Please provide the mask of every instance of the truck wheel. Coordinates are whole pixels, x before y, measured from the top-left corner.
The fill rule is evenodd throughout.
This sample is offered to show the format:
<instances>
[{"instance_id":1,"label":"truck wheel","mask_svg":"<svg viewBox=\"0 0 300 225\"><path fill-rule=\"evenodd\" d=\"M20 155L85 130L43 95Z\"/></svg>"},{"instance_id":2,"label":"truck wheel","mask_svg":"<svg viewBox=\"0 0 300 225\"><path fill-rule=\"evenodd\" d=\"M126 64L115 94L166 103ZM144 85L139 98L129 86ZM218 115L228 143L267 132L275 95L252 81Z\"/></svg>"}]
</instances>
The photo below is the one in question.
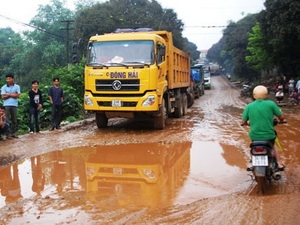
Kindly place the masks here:
<instances>
[{"instance_id":1,"label":"truck wheel","mask_svg":"<svg viewBox=\"0 0 300 225\"><path fill-rule=\"evenodd\" d=\"M176 98L176 103L177 107L175 107L174 114L173 114L175 118L181 118L183 114L183 105L182 94L181 96L180 92Z\"/></svg>"},{"instance_id":2,"label":"truck wheel","mask_svg":"<svg viewBox=\"0 0 300 225\"><path fill-rule=\"evenodd\" d=\"M194 98L193 94L189 93L187 93L188 107L189 109L194 103Z\"/></svg>"},{"instance_id":3,"label":"truck wheel","mask_svg":"<svg viewBox=\"0 0 300 225\"><path fill-rule=\"evenodd\" d=\"M97 126L100 130L100 128L105 128L107 126L108 120L108 119L104 113L96 113L95 116Z\"/></svg>"},{"instance_id":4,"label":"truck wheel","mask_svg":"<svg viewBox=\"0 0 300 225\"><path fill-rule=\"evenodd\" d=\"M200 89L198 87L196 90L197 95L196 96L197 99L200 98L201 94Z\"/></svg>"},{"instance_id":5,"label":"truck wheel","mask_svg":"<svg viewBox=\"0 0 300 225\"><path fill-rule=\"evenodd\" d=\"M186 93L182 93L182 97L183 107L183 115L186 115L187 113L187 107L188 109L187 102L187 97Z\"/></svg>"},{"instance_id":6,"label":"truck wheel","mask_svg":"<svg viewBox=\"0 0 300 225\"><path fill-rule=\"evenodd\" d=\"M165 104L165 100L163 98L162 103L162 104L159 109L159 115L154 117L154 128L157 129L163 129L165 128L165 124L167 117L167 112Z\"/></svg>"}]
</instances>

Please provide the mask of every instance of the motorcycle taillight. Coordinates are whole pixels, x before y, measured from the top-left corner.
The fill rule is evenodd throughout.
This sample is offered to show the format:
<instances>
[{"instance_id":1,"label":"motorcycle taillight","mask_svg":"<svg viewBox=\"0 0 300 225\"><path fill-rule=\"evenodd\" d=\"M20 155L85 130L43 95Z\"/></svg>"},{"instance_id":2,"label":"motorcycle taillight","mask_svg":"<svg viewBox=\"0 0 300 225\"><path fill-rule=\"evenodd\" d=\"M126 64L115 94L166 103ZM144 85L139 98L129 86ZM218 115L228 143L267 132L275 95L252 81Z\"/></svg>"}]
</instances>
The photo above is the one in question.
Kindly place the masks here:
<instances>
[{"instance_id":1,"label":"motorcycle taillight","mask_svg":"<svg viewBox=\"0 0 300 225\"><path fill-rule=\"evenodd\" d=\"M267 152L267 148L261 147L256 147L251 149L251 154L254 155L258 155L267 154L268 150Z\"/></svg>"}]
</instances>

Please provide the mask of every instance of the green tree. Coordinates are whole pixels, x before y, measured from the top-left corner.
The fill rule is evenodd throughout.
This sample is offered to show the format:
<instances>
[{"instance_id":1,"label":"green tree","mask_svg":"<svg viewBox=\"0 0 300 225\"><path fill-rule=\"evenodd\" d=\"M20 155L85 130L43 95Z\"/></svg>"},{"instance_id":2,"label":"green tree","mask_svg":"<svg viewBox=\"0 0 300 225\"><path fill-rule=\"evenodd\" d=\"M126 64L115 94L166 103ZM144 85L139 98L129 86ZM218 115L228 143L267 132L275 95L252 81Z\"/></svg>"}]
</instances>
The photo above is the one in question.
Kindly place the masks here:
<instances>
[{"instance_id":1,"label":"green tree","mask_svg":"<svg viewBox=\"0 0 300 225\"><path fill-rule=\"evenodd\" d=\"M75 29L74 31L76 40L81 40L80 51L84 52L87 43L89 38L94 35L114 32L117 28L134 28L147 27L156 30L166 30L172 32L174 45L178 48L188 52L194 57L199 57L199 53L194 45L182 37L183 25L182 21L177 18L177 14L171 9L164 9L155 0L151 1L145 0L111 0L103 3L99 3L85 7L83 7L76 13L75 22Z\"/></svg>"},{"instance_id":2,"label":"green tree","mask_svg":"<svg viewBox=\"0 0 300 225\"><path fill-rule=\"evenodd\" d=\"M15 58L16 54L23 51L24 47L24 42L21 37L20 34L16 33L10 28L0 28L0 75L3 75L9 71L13 71L11 67L10 66L11 61Z\"/></svg>"},{"instance_id":3,"label":"green tree","mask_svg":"<svg viewBox=\"0 0 300 225\"><path fill-rule=\"evenodd\" d=\"M260 72L264 70L270 70L272 69L272 65L271 58L267 51L266 50L265 46L267 45L267 41L261 32L261 29L258 22L252 29L252 33L249 33L248 45L247 49L250 53L250 55L246 56L246 61L250 66L252 68L258 72Z\"/></svg>"},{"instance_id":4,"label":"green tree","mask_svg":"<svg viewBox=\"0 0 300 225\"><path fill-rule=\"evenodd\" d=\"M220 41L212 46L208 51L207 54L206 58L210 61L212 61L218 63L219 65L223 65L225 60L224 55L222 57L221 53L223 49L224 43L224 38L222 39L220 39Z\"/></svg>"},{"instance_id":5,"label":"green tree","mask_svg":"<svg viewBox=\"0 0 300 225\"><path fill-rule=\"evenodd\" d=\"M264 47L267 52L271 58L274 67L278 68L278 72L287 75L288 77L291 76L299 75L300 65L300 1L296 0L288 0L282 1L266 0L264 5L266 9L260 13L258 18L261 28L262 35L269 41Z\"/></svg>"},{"instance_id":6,"label":"green tree","mask_svg":"<svg viewBox=\"0 0 300 225\"><path fill-rule=\"evenodd\" d=\"M232 68L225 68L234 75L234 77L238 77L244 79L252 81L259 77L260 73L250 68L246 62L245 57L250 54L247 49L248 41L248 34L256 23L257 19L255 14L250 14L235 23L231 21L225 30L224 30L222 39L223 43L221 52L223 52L223 57L226 56L226 59L223 61L227 61L227 65ZM231 62L228 62L230 58Z\"/></svg>"}]
</instances>

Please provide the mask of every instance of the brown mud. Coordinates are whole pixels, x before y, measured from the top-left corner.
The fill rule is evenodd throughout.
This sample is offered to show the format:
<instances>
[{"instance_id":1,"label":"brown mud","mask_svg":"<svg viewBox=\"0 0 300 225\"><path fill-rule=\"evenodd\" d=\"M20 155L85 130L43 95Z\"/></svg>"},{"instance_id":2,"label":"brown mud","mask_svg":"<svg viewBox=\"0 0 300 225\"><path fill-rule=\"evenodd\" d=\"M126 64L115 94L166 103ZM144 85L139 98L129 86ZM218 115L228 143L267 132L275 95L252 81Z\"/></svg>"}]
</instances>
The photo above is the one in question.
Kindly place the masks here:
<instances>
[{"instance_id":1,"label":"brown mud","mask_svg":"<svg viewBox=\"0 0 300 225\"><path fill-rule=\"evenodd\" d=\"M215 224L285 224L290 225L299 224L300 218L299 210L300 200L300 172L299 131L300 123L298 106L290 106L281 108L288 123L278 125L276 129L283 149L281 156L282 160L287 166L281 180L269 184L266 195L258 195L256 184L246 169L249 164L249 141L246 128L240 126L241 114L247 102L240 98L240 90L232 87L222 76L212 76L212 90L206 90L205 95L196 100L184 118L168 120L165 130L153 130L151 122L140 120L116 119L109 120L109 126L105 129L97 130L93 118L68 125L59 130L45 131L41 134L23 134L19 139L2 141L0 147L0 224Z\"/></svg>"}]
</instances>

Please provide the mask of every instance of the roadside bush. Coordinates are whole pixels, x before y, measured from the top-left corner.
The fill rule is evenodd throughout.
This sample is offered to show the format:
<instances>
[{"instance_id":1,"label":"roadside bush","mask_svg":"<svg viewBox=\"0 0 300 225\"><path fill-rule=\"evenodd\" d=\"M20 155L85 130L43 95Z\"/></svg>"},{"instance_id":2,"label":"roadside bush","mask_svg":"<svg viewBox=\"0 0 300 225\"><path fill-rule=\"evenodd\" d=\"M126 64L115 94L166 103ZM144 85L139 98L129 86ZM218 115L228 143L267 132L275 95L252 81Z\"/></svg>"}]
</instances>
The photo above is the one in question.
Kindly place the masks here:
<instances>
[{"instance_id":1,"label":"roadside bush","mask_svg":"<svg viewBox=\"0 0 300 225\"><path fill-rule=\"evenodd\" d=\"M63 107L62 124L76 121L84 118L83 97L84 90L83 79L83 72L84 68L83 64L77 64L66 67L55 69L48 68L45 72L43 77L39 77L40 83L39 88L42 93L43 103L43 107L40 113L40 123L41 129L46 129L50 126L51 118L51 106L50 101L48 95L49 90L52 85L52 77L59 77L61 86L64 92L64 100ZM25 87L21 86L21 90L22 92L19 98L18 117L18 129L19 133L27 133L29 130L29 99L28 92L31 87L31 82L27 87L27 91ZM0 98L0 104L3 104ZM51 85L45 85L45 83L49 84Z\"/></svg>"},{"instance_id":2,"label":"roadside bush","mask_svg":"<svg viewBox=\"0 0 300 225\"><path fill-rule=\"evenodd\" d=\"M67 85L62 85L64 92L64 96L63 111L62 120L68 122L72 122L83 118L84 112L82 102L83 102L82 97L75 95L76 91L74 88ZM19 132L24 133L29 130L29 99L28 92L23 92L25 93L21 93L19 100L18 115L18 124ZM41 129L45 129L50 126L51 118L51 106L48 94L49 89L51 86L40 85L39 89L41 90L43 99L43 107L40 114L40 123Z\"/></svg>"}]
</instances>

